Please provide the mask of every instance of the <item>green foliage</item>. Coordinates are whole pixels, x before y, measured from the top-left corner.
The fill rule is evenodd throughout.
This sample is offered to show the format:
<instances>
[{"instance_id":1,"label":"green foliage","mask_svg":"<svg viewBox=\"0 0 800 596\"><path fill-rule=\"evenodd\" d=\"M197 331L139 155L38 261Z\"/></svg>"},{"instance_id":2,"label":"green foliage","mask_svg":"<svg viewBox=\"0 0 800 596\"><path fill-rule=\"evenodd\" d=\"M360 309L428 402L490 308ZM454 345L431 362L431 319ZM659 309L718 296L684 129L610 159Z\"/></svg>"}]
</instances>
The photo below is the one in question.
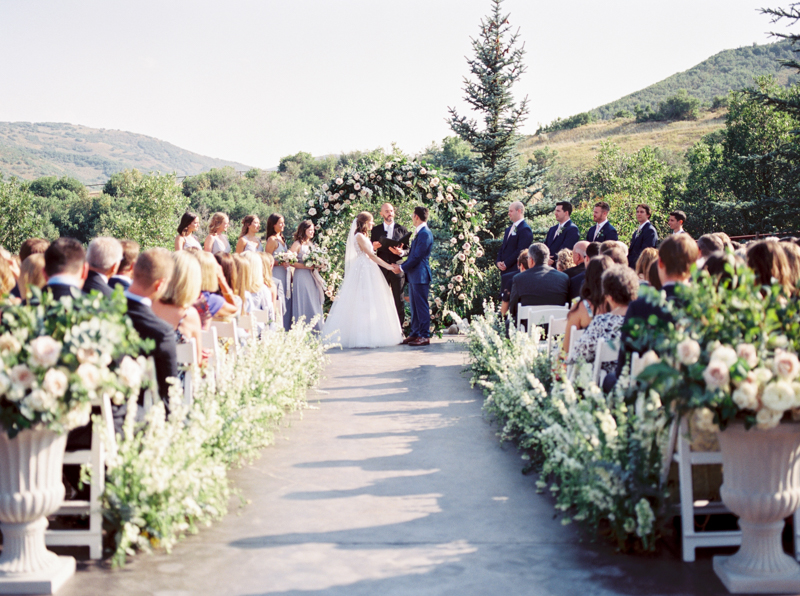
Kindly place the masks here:
<instances>
[{"instance_id":1,"label":"green foliage","mask_svg":"<svg viewBox=\"0 0 800 596\"><path fill-rule=\"evenodd\" d=\"M165 175L153 173L145 175L134 171L122 173L114 182L115 201L112 209L103 213L98 220L96 233L133 240L139 243L143 250L153 247L171 248L176 235L177 223L188 206L189 201L182 193L173 174Z\"/></svg>"},{"instance_id":2,"label":"green foliage","mask_svg":"<svg viewBox=\"0 0 800 596\"><path fill-rule=\"evenodd\" d=\"M0 173L0 213L4 213L4 225L0 227L0 244L12 252L17 252L25 239L36 236L43 237L52 237L52 230L41 209L40 201L27 185L14 177L6 179Z\"/></svg>"},{"instance_id":3,"label":"green foliage","mask_svg":"<svg viewBox=\"0 0 800 596\"><path fill-rule=\"evenodd\" d=\"M699 118L700 100L689 95L685 89L680 89L676 94L659 103L657 110L653 111L648 105L635 107L637 122L659 121L695 120Z\"/></svg>"},{"instance_id":4,"label":"green foliage","mask_svg":"<svg viewBox=\"0 0 800 596\"><path fill-rule=\"evenodd\" d=\"M536 135L546 133L577 128L584 125L592 123L596 120L596 116L591 112L585 112L564 119L558 118L547 126L541 127L537 130Z\"/></svg>"}]
</instances>

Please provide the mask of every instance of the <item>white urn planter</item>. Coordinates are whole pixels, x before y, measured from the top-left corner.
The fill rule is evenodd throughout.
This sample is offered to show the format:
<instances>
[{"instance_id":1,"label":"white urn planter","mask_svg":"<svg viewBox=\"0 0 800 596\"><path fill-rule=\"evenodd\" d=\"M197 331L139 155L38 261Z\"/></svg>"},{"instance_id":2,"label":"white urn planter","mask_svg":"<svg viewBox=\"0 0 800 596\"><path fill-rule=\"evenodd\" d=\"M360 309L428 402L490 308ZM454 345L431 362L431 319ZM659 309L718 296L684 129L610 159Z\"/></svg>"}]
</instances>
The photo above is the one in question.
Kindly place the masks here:
<instances>
[{"instance_id":1,"label":"white urn planter","mask_svg":"<svg viewBox=\"0 0 800 596\"><path fill-rule=\"evenodd\" d=\"M800 593L800 565L783 550L781 538L785 518L791 515L800 503L800 424L782 424L771 430L745 430L743 424L731 424L725 431L718 433L723 462L722 500L729 509L739 517L739 524L742 531L742 542L739 551L731 556L715 556L712 563L715 571L730 593Z\"/></svg>"},{"instance_id":2,"label":"white urn planter","mask_svg":"<svg viewBox=\"0 0 800 596\"><path fill-rule=\"evenodd\" d=\"M45 531L48 525L46 517L57 511L64 498L65 491L62 482L62 468L67 434L58 434L45 428L21 431L14 439L9 439L4 429L0 428L0 529L3 535L3 549L0 555L0 594L53 594L75 573L75 558L58 556L45 547Z\"/></svg>"}]
</instances>

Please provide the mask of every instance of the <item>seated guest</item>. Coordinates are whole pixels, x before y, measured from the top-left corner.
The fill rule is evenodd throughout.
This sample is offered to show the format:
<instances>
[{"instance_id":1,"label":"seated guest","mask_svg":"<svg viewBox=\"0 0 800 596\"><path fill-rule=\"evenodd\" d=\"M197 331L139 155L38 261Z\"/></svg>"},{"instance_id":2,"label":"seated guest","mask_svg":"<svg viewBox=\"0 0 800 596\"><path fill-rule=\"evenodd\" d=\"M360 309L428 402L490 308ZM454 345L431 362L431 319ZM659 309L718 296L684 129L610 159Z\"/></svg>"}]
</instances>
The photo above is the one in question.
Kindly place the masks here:
<instances>
[{"instance_id":1,"label":"seated guest","mask_svg":"<svg viewBox=\"0 0 800 596\"><path fill-rule=\"evenodd\" d=\"M586 254L586 249L589 245L589 242L585 241L579 241L574 246L572 252L573 265L571 267L564 271L568 276L571 279L580 274L585 272L585 262L587 261Z\"/></svg>"},{"instance_id":2,"label":"seated guest","mask_svg":"<svg viewBox=\"0 0 800 596\"><path fill-rule=\"evenodd\" d=\"M223 320L236 314L236 308L233 303L232 292L225 281L221 268L214 256L206 251L191 252L198 260L201 268L202 276L200 296L195 306L200 314L204 330L209 329L211 319ZM228 295L231 299L227 302L223 295ZM222 295L216 293L221 291Z\"/></svg>"},{"instance_id":3,"label":"seated guest","mask_svg":"<svg viewBox=\"0 0 800 596\"><path fill-rule=\"evenodd\" d=\"M140 336L145 339L152 339L155 343L155 349L148 354L154 358L158 388L158 393L169 414L169 378L178 378L175 331L172 326L157 317L152 310L152 304L160 298L168 286L174 272L174 262L170 252L162 248L154 248L143 252L137 259L133 271L132 284L125 293L128 309L127 314ZM139 399L139 406L143 404L143 393ZM115 412L115 427L117 415Z\"/></svg>"},{"instance_id":4,"label":"seated guest","mask_svg":"<svg viewBox=\"0 0 800 596\"><path fill-rule=\"evenodd\" d=\"M687 234L669 235L658 248L659 258L656 264L662 286L668 300L675 299L675 287L686 282L690 278L692 265L696 263L699 253L696 242ZM623 326L620 341L620 352L616 370L606 376L603 382L603 390L607 392L612 390L634 350L628 343L629 335L632 326L641 325L646 325L650 316L654 315L662 321L673 322L671 314L652 304L645 298L638 298L629 305Z\"/></svg>"},{"instance_id":5,"label":"seated guest","mask_svg":"<svg viewBox=\"0 0 800 596\"><path fill-rule=\"evenodd\" d=\"M237 290L238 286L237 279L237 269L234 256L228 253L219 252L213 255L220 266L223 275L227 285L231 288L230 299L235 307L236 311L233 316L237 316L242 313L243 298L238 295ZM227 301L229 297L223 296Z\"/></svg>"},{"instance_id":6,"label":"seated guest","mask_svg":"<svg viewBox=\"0 0 800 596\"><path fill-rule=\"evenodd\" d=\"M662 289L662 285L660 277L658 263L658 258L651 265L648 274L649 285L655 289L659 291Z\"/></svg>"},{"instance_id":7,"label":"seated guest","mask_svg":"<svg viewBox=\"0 0 800 596\"><path fill-rule=\"evenodd\" d=\"M790 273L790 282L792 287L796 289L798 288L798 282L800 282L800 247L796 244L792 242L781 243L781 246L786 257Z\"/></svg>"},{"instance_id":8,"label":"seated guest","mask_svg":"<svg viewBox=\"0 0 800 596\"><path fill-rule=\"evenodd\" d=\"M706 234L701 236L696 242L699 251L698 264L698 268L701 268L705 259L714 252L723 251L724 249L724 244L720 238L713 234Z\"/></svg>"},{"instance_id":9,"label":"seated guest","mask_svg":"<svg viewBox=\"0 0 800 596\"><path fill-rule=\"evenodd\" d=\"M558 271L565 272L569 269L574 266L573 257L573 251L569 249L561 249L556 256L556 268Z\"/></svg>"},{"instance_id":10,"label":"seated guest","mask_svg":"<svg viewBox=\"0 0 800 596\"><path fill-rule=\"evenodd\" d=\"M116 274L123 256L123 251L120 242L113 238L107 237L98 237L90 242L86 256L88 267L87 277L84 283L83 290L87 294L94 290L106 297L110 297L114 291L108 284L109 278Z\"/></svg>"},{"instance_id":11,"label":"seated guest","mask_svg":"<svg viewBox=\"0 0 800 596\"><path fill-rule=\"evenodd\" d=\"M628 256L628 265L632 268L634 268L639 256L645 248L658 246L658 234L653 224L649 221L652 211L648 205L644 204L638 204L636 210L636 216L639 226L632 236Z\"/></svg>"},{"instance_id":12,"label":"seated guest","mask_svg":"<svg viewBox=\"0 0 800 596\"><path fill-rule=\"evenodd\" d=\"M649 273L651 265L658 260L658 252L656 248L649 248L644 249L636 263L635 272L640 281L640 284L649 285Z\"/></svg>"},{"instance_id":13,"label":"seated guest","mask_svg":"<svg viewBox=\"0 0 800 596\"><path fill-rule=\"evenodd\" d=\"M54 241L46 250L44 254L45 262L44 273L48 280L45 287L56 300L66 297L79 297L88 272L88 266L85 261L86 252L80 242L74 239L62 237Z\"/></svg>"},{"instance_id":14,"label":"seated guest","mask_svg":"<svg viewBox=\"0 0 800 596\"><path fill-rule=\"evenodd\" d=\"M511 285L513 282L513 278L521 272L528 269L528 252L527 248L520 252L517 261L517 269L515 273L508 278L512 281L510 282L506 289L503 290L501 294L501 314L508 312L508 306L510 301Z\"/></svg>"},{"instance_id":15,"label":"seated guest","mask_svg":"<svg viewBox=\"0 0 800 596\"><path fill-rule=\"evenodd\" d=\"M581 288L584 282L586 266L591 257L588 254L589 251L593 252L593 256L597 256L599 252L600 243L589 243L585 241L580 241L573 247L573 258L579 263L565 272L570 277L569 298L571 302L580 295Z\"/></svg>"},{"instance_id":16,"label":"seated guest","mask_svg":"<svg viewBox=\"0 0 800 596\"><path fill-rule=\"evenodd\" d=\"M505 231L502 244L498 252L496 264L501 273L501 314L506 315L513 276L520 272L516 267L520 251L527 250L533 240L532 230L524 219L524 205L520 202L514 202L509 205L508 216L512 223Z\"/></svg>"},{"instance_id":17,"label":"seated guest","mask_svg":"<svg viewBox=\"0 0 800 596\"><path fill-rule=\"evenodd\" d=\"M605 308L604 296L602 286L602 274L616 263L606 255L600 255L590 259L587 266L584 282L580 290L580 300L572 306L567 316L567 329L563 344L564 350L568 352L571 332L571 327L574 326L579 330L588 328L594 316L603 313Z\"/></svg>"},{"instance_id":18,"label":"seated guest","mask_svg":"<svg viewBox=\"0 0 800 596\"><path fill-rule=\"evenodd\" d=\"M616 342L620 336L620 330L630 303L637 298L639 283L635 272L626 265L616 264L605 271L602 276L602 291L605 304L604 313L596 315L576 343L572 359L566 364L575 364L582 361L593 363L595 359L597 349L601 342ZM614 370L617 364L616 360L612 362L606 362L602 364L602 369L608 373Z\"/></svg>"},{"instance_id":19,"label":"seated guest","mask_svg":"<svg viewBox=\"0 0 800 596\"><path fill-rule=\"evenodd\" d=\"M240 254L233 255L236 274L236 285L233 289L234 295L238 297L242 300L242 313L246 313L247 295L251 280L252 268L249 261Z\"/></svg>"},{"instance_id":20,"label":"seated guest","mask_svg":"<svg viewBox=\"0 0 800 596\"><path fill-rule=\"evenodd\" d=\"M43 254L32 254L22 262L21 267L20 276L18 280L18 287L22 301L27 304L31 296L30 288L35 287L42 289L47 281L44 273L45 259Z\"/></svg>"},{"instance_id":21,"label":"seated guest","mask_svg":"<svg viewBox=\"0 0 800 596\"><path fill-rule=\"evenodd\" d=\"M762 286L771 285L774 280L782 286L787 293L794 293L796 288L788 260L782 244L778 242L766 240L751 243L747 249L747 265L755 272L757 281Z\"/></svg>"},{"instance_id":22,"label":"seated guest","mask_svg":"<svg viewBox=\"0 0 800 596\"><path fill-rule=\"evenodd\" d=\"M676 234L685 233L683 227L685 223L686 219L686 215L683 211L677 210L670 213L668 219L668 227L672 230L672 234Z\"/></svg>"},{"instance_id":23,"label":"seated guest","mask_svg":"<svg viewBox=\"0 0 800 596\"><path fill-rule=\"evenodd\" d=\"M274 257L269 252L256 253L261 256L264 274L264 283L266 287L271 294L274 313L277 322L278 320L282 321L283 313L283 287L281 281L273 278L272 272L274 265ZM270 329L274 331L277 327L271 323Z\"/></svg>"},{"instance_id":24,"label":"seated guest","mask_svg":"<svg viewBox=\"0 0 800 596\"><path fill-rule=\"evenodd\" d=\"M558 271L547 265L550 257L549 249L542 243L533 243L528 250L528 270L520 273L513 280L509 306L509 311L513 321L516 321L518 306L543 305L551 305L562 306L568 302L569 290L569 279L566 274Z\"/></svg>"},{"instance_id":25,"label":"seated guest","mask_svg":"<svg viewBox=\"0 0 800 596\"><path fill-rule=\"evenodd\" d=\"M614 242L614 243L604 248L601 248L600 254L611 258L614 263L627 265L628 262L627 247L621 246L621 243Z\"/></svg>"},{"instance_id":26,"label":"seated guest","mask_svg":"<svg viewBox=\"0 0 800 596\"><path fill-rule=\"evenodd\" d=\"M250 251L242 256L249 261L251 273L246 295L247 299L245 303L245 310L248 314L254 310L261 310L269 313L269 317L270 321L275 320L275 314L272 293L268 287L264 283L264 270L263 262L257 253Z\"/></svg>"},{"instance_id":27,"label":"seated guest","mask_svg":"<svg viewBox=\"0 0 800 596\"><path fill-rule=\"evenodd\" d=\"M733 279L737 267L744 263L743 260L732 253L719 251L711 254L704 262L703 270L708 272L711 276L717 278L718 282L718 286L730 283Z\"/></svg>"},{"instance_id":28,"label":"seated guest","mask_svg":"<svg viewBox=\"0 0 800 596\"><path fill-rule=\"evenodd\" d=\"M137 242L130 240L121 240L120 243L122 247L122 258L117 273L109 278L109 285L113 290L117 285L121 286L123 291L128 289L131 285L133 268L140 251L140 247Z\"/></svg>"},{"instance_id":29,"label":"seated guest","mask_svg":"<svg viewBox=\"0 0 800 596\"><path fill-rule=\"evenodd\" d=\"M717 232L712 235L716 237L723 243L724 250L733 250L733 243L730 237L727 233L723 232Z\"/></svg>"},{"instance_id":30,"label":"seated guest","mask_svg":"<svg viewBox=\"0 0 800 596\"><path fill-rule=\"evenodd\" d=\"M597 242L591 242L586 248L586 256L587 260L599 255L600 251L601 243Z\"/></svg>"},{"instance_id":31,"label":"seated guest","mask_svg":"<svg viewBox=\"0 0 800 596\"><path fill-rule=\"evenodd\" d=\"M200 363L202 352L201 322L197 310L192 306L197 300L200 294L201 282L201 272L199 262L189 253L182 251L171 254L174 261L174 269L172 277L161 297L153 302L152 307L153 312L157 317L171 326L175 334L176 343L181 344L187 343L191 339L195 339L196 356Z\"/></svg>"},{"instance_id":32,"label":"seated guest","mask_svg":"<svg viewBox=\"0 0 800 596\"><path fill-rule=\"evenodd\" d=\"M20 247L19 254L20 268L26 259L33 254L37 254L44 255L44 253L51 243L45 239L39 238L29 238L24 241ZM18 298L22 298L19 284L11 291L11 296Z\"/></svg>"}]
</instances>

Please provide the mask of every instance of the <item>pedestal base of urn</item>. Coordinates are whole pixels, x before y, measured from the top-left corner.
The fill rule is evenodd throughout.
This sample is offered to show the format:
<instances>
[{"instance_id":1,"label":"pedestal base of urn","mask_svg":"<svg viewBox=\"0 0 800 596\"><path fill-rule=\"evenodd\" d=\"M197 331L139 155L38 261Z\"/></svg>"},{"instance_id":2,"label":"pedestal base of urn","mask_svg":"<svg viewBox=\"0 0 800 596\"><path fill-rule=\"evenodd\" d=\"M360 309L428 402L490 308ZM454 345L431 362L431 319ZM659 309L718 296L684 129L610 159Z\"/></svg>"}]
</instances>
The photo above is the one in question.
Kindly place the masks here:
<instances>
[{"instance_id":1,"label":"pedestal base of urn","mask_svg":"<svg viewBox=\"0 0 800 596\"><path fill-rule=\"evenodd\" d=\"M773 571L762 576L751 573L745 573L726 564L735 556L713 556L713 568L716 574L730 593L739 594L743 593L750 594L800 594L800 567L790 556L784 555L795 564L793 569L778 574Z\"/></svg>"},{"instance_id":2,"label":"pedestal base of urn","mask_svg":"<svg viewBox=\"0 0 800 596\"><path fill-rule=\"evenodd\" d=\"M0 573L0 594L7 595L13 594L18 595L54 595L76 572L76 563L74 557L58 556L56 562L45 570L33 573L15 574Z\"/></svg>"}]
</instances>

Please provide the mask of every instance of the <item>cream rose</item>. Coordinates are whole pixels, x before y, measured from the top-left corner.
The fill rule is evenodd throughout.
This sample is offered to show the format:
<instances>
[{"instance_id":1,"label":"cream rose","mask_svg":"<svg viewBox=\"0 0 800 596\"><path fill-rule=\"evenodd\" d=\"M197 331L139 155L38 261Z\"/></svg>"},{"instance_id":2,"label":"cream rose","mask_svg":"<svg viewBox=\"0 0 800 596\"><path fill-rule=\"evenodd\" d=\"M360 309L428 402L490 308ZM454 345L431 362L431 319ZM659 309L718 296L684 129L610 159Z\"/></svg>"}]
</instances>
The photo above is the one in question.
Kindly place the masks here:
<instances>
[{"instance_id":1,"label":"cream rose","mask_svg":"<svg viewBox=\"0 0 800 596\"><path fill-rule=\"evenodd\" d=\"M142 376L142 372L141 368L136 361L126 355L120 364L117 374L126 386L133 389L138 388L141 384Z\"/></svg>"},{"instance_id":2,"label":"cream rose","mask_svg":"<svg viewBox=\"0 0 800 596\"><path fill-rule=\"evenodd\" d=\"M309 209L308 212L309 215L312 216L316 215L317 213L316 209L312 207L312 208Z\"/></svg>"},{"instance_id":3,"label":"cream rose","mask_svg":"<svg viewBox=\"0 0 800 596\"><path fill-rule=\"evenodd\" d=\"M698 342L688 337L677 344L677 353L679 361L684 365L688 366L696 363L699 359L701 352L701 347Z\"/></svg>"},{"instance_id":4,"label":"cream rose","mask_svg":"<svg viewBox=\"0 0 800 596\"><path fill-rule=\"evenodd\" d=\"M757 428L765 430L775 428L779 423L783 416L783 411L774 411L765 407L757 412L756 416Z\"/></svg>"},{"instance_id":5,"label":"cream rose","mask_svg":"<svg viewBox=\"0 0 800 596\"><path fill-rule=\"evenodd\" d=\"M662 360L660 358L654 351L650 350L640 357L638 361L638 366L634 369L631 370L631 376L635 378L645 369L649 366L658 363Z\"/></svg>"},{"instance_id":6,"label":"cream rose","mask_svg":"<svg viewBox=\"0 0 800 596\"><path fill-rule=\"evenodd\" d=\"M727 390L730 382L729 366L723 360L712 359L703 373L703 377L708 390L713 391L718 389Z\"/></svg>"},{"instance_id":7,"label":"cream rose","mask_svg":"<svg viewBox=\"0 0 800 596\"><path fill-rule=\"evenodd\" d=\"M55 398L45 391L41 389L35 389L23 400L23 404L35 411L43 412L50 411L56 404Z\"/></svg>"},{"instance_id":8,"label":"cream rose","mask_svg":"<svg viewBox=\"0 0 800 596\"><path fill-rule=\"evenodd\" d=\"M710 361L716 360L724 362L728 369L736 363L738 359L738 356L735 350L728 346L722 345L713 350L710 357Z\"/></svg>"},{"instance_id":9,"label":"cream rose","mask_svg":"<svg viewBox=\"0 0 800 596\"><path fill-rule=\"evenodd\" d=\"M362 188L361 187L360 183L356 183L353 185L353 189L356 191L358 191Z\"/></svg>"},{"instance_id":10,"label":"cream rose","mask_svg":"<svg viewBox=\"0 0 800 596\"><path fill-rule=\"evenodd\" d=\"M466 301L466 295L462 293L458 296L461 301Z\"/></svg>"},{"instance_id":11,"label":"cream rose","mask_svg":"<svg viewBox=\"0 0 800 596\"><path fill-rule=\"evenodd\" d=\"M53 367L52 369L48 370L43 380L42 387L51 394L56 397L62 397L66 392L69 385L69 381L67 375L60 370Z\"/></svg>"},{"instance_id":12,"label":"cream rose","mask_svg":"<svg viewBox=\"0 0 800 596\"><path fill-rule=\"evenodd\" d=\"M773 377L773 373L768 369L764 367L760 367L753 370L752 373L753 377L758 384L764 385L770 381Z\"/></svg>"},{"instance_id":13,"label":"cream rose","mask_svg":"<svg viewBox=\"0 0 800 596\"><path fill-rule=\"evenodd\" d=\"M336 178L335 181L336 185L341 185L344 183L343 179L339 177L340 178Z\"/></svg>"},{"instance_id":14,"label":"cream rose","mask_svg":"<svg viewBox=\"0 0 800 596\"><path fill-rule=\"evenodd\" d=\"M778 380L767 385L764 390L762 397L762 402L764 406L772 410L782 412L791 408L794 406L795 396L794 389L790 383L782 380Z\"/></svg>"},{"instance_id":15,"label":"cream rose","mask_svg":"<svg viewBox=\"0 0 800 596\"><path fill-rule=\"evenodd\" d=\"M9 333L4 333L0 338L0 352L7 353L5 352L17 354L21 349L21 344L14 336Z\"/></svg>"},{"instance_id":16,"label":"cream rose","mask_svg":"<svg viewBox=\"0 0 800 596\"><path fill-rule=\"evenodd\" d=\"M744 381L739 386L732 394L732 399L740 409L745 409L756 410L758 407L758 385L752 382Z\"/></svg>"},{"instance_id":17,"label":"cream rose","mask_svg":"<svg viewBox=\"0 0 800 596\"><path fill-rule=\"evenodd\" d=\"M91 403L85 402L71 409L66 415L64 421L65 426L69 430L81 427L89 423L91 415Z\"/></svg>"},{"instance_id":18,"label":"cream rose","mask_svg":"<svg viewBox=\"0 0 800 596\"><path fill-rule=\"evenodd\" d=\"M436 187L438 186L440 181L438 177L433 177L435 178L431 179L430 184L431 187Z\"/></svg>"},{"instance_id":19,"label":"cream rose","mask_svg":"<svg viewBox=\"0 0 800 596\"><path fill-rule=\"evenodd\" d=\"M30 389L33 385L36 377L26 364L18 364L11 368L9 372L9 379L14 387L24 389Z\"/></svg>"},{"instance_id":20,"label":"cream rose","mask_svg":"<svg viewBox=\"0 0 800 596\"><path fill-rule=\"evenodd\" d=\"M88 363L84 363L79 366L76 373L84 386L90 391L96 389L101 379L100 371L94 364Z\"/></svg>"},{"instance_id":21,"label":"cream rose","mask_svg":"<svg viewBox=\"0 0 800 596\"><path fill-rule=\"evenodd\" d=\"M755 368L758 363L758 356L754 345L747 343L742 343L736 346L736 350L737 356L745 362L750 369Z\"/></svg>"},{"instance_id":22,"label":"cream rose","mask_svg":"<svg viewBox=\"0 0 800 596\"><path fill-rule=\"evenodd\" d=\"M49 368L55 365L58 361L62 348L62 344L49 336L40 336L33 340L30 345L30 361L32 365L44 368Z\"/></svg>"},{"instance_id":23,"label":"cream rose","mask_svg":"<svg viewBox=\"0 0 800 596\"><path fill-rule=\"evenodd\" d=\"M454 281L459 282L459 283L463 281L463 277L461 275L457 275L453 277Z\"/></svg>"},{"instance_id":24,"label":"cream rose","mask_svg":"<svg viewBox=\"0 0 800 596\"><path fill-rule=\"evenodd\" d=\"M426 168L422 167L419 171L419 174L423 176L427 174L427 172Z\"/></svg>"},{"instance_id":25,"label":"cream rose","mask_svg":"<svg viewBox=\"0 0 800 596\"><path fill-rule=\"evenodd\" d=\"M782 350L776 350L774 361L774 371L782 380L791 381L795 379L800 373L800 362L795 354Z\"/></svg>"}]
</instances>

